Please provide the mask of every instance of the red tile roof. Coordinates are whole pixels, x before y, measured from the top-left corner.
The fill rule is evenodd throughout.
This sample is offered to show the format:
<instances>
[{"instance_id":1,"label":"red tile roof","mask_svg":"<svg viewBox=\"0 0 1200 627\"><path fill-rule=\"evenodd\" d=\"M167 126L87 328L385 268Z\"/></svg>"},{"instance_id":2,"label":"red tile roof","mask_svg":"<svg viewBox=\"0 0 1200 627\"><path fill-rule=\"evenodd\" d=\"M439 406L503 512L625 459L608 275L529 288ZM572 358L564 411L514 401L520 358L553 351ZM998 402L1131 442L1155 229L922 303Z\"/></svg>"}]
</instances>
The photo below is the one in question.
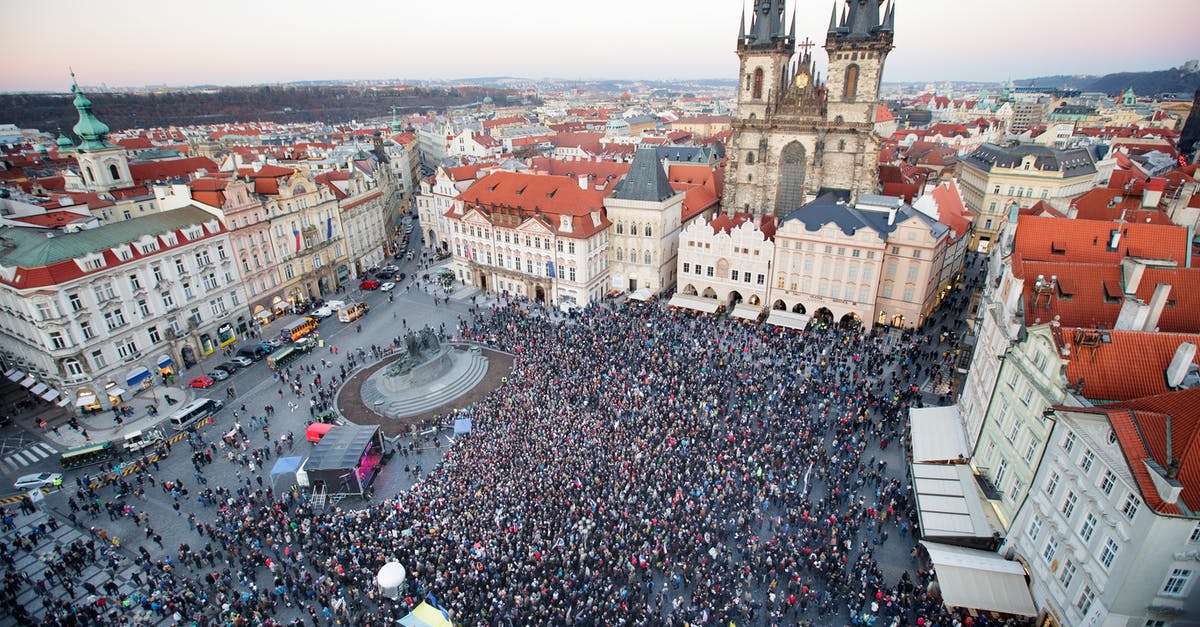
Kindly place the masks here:
<instances>
[{"instance_id":1,"label":"red tile roof","mask_svg":"<svg viewBox=\"0 0 1200 627\"><path fill-rule=\"evenodd\" d=\"M882 104L878 104L876 108L875 117L875 122L877 123L891 121L895 119L894 115L890 111L886 105Z\"/></svg>"},{"instance_id":2,"label":"red tile roof","mask_svg":"<svg viewBox=\"0 0 1200 627\"><path fill-rule=\"evenodd\" d=\"M41 214L36 214L20 217L9 218L30 225L52 228L61 227L69 223L79 219L87 219L93 217L89 214L83 215L69 211L47 211Z\"/></svg>"},{"instance_id":3,"label":"red tile roof","mask_svg":"<svg viewBox=\"0 0 1200 627\"><path fill-rule=\"evenodd\" d=\"M187 158L158 161L136 162L129 165L131 175L136 184L141 184L154 181L188 177L202 169L209 173L218 171L217 163L205 157L185 157Z\"/></svg>"},{"instance_id":4,"label":"red tile roof","mask_svg":"<svg viewBox=\"0 0 1200 627\"><path fill-rule=\"evenodd\" d=\"M936 202L938 210L938 221L950 228L956 238L960 238L969 231L972 221L973 215L964 204L956 184L953 179L935 187L930 194Z\"/></svg>"},{"instance_id":5,"label":"red tile roof","mask_svg":"<svg viewBox=\"0 0 1200 627\"><path fill-rule=\"evenodd\" d=\"M1083 381L1082 395L1090 400L1119 402L1167 392L1165 372L1178 347L1185 342L1200 345L1200 334L1108 330L1100 331L1062 327L1054 334L1060 346L1068 347L1070 352L1065 374L1068 384L1076 387ZM1101 341L1093 346L1087 345L1089 335L1102 334L1108 337L1108 341Z\"/></svg>"},{"instance_id":6,"label":"red tile roof","mask_svg":"<svg viewBox=\"0 0 1200 627\"><path fill-rule=\"evenodd\" d=\"M1168 415L1171 422L1171 458L1177 461L1179 470L1176 478L1183 488L1179 498L1194 517L1200 509L1200 388L1191 388L1104 406L1097 408L1108 416L1123 452L1142 494L1143 501L1153 510L1168 515L1181 515L1183 511L1175 504L1168 504L1161 499L1145 462L1151 460L1164 470L1168 467L1166 439Z\"/></svg>"},{"instance_id":7,"label":"red tile roof","mask_svg":"<svg viewBox=\"0 0 1200 627\"><path fill-rule=\"evenodd\" d=\"M1126 256L1172 260L1182 265L1187 263L1190 244L1187 228L1173 225L1113 222L1093 220L1074 220L1067 222L1060 218L1056 218L1019 215L1014 250L1023 260L1057 260L1087 263L1101 263L1116 264ZM1109 249L1113 231L1119 231L1120 235L1116 249Z\"/></svg>"},{"instance_id":8,"label":"red tile roof","mask_svg":"<svg viewBox=\"0 0 1200 627\"><path fill-rule=\"evenodd\" d=\"M579 186L577 179L561 176L531 174L503 171L495 171L477 180L458 197L464 204L465 210L477 209L488 216L494 211L517 211L524 219L533 219L539 216L555 216L570 215L575 217L572 232L558 232L558 218L550 220L549 227L563 237L586 238L608 227L609 223L603 205L605 194L591 189L585 190ZM590 215L594 210L600 213L599 224L593 225ZM458 218L450 213L447 217Z\"/></svg>"},{"instance_id":9,"label":"red tile roof","mask_svg":"<svg viewBox=\"0 0 1200 627\"><path fill-rule=\"evenodd\" d=\"M1056 319L1066 327L1114 327L1125 299L1120 266L1111 264L1091 264L1064 262L1022 261L1024 279L1023 299L1027 324L1043 323ZM1157 326L1161 331L1179 333L1200 333L1200 268L1146 268L1136 290L1136 299L1149 303L1157 284L1170 284L1172 288ZM1039 275L1046 279L1057 278L1057 286L1048 294L1036 295L1035 280Z\"/></svg>"},{"instance_id":10,"label":"red tile roof","mask_svg":"<svg viewBox=\"0 0 1200 627\"><path fill-rule=\"evenodd\" d=\"M1140 223L1173 224L1169 217L1155 205L1143 209L1143 191L1105 188L1098 188L1089 191L1072 201L1071 205L1076 210L1075 219L1114 221L1119 220Z\"/></svg>"}]
</instances>

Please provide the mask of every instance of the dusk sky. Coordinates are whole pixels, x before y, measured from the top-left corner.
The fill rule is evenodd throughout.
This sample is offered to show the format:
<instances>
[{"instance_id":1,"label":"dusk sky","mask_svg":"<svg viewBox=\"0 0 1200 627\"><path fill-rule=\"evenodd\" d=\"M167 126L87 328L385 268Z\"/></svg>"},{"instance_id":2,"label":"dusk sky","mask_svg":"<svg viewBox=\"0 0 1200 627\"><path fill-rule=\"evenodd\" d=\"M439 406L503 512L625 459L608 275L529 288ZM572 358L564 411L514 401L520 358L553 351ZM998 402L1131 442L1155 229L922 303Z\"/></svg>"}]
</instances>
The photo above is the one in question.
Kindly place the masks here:
<instances>
[{"instance_id":1,"label":"dusk sky","mask_svg":"<svg viewBox=\"0 0 1200 627\"><path fill-rule=\"evenodd\" d=\"M736 73L735 39L742 0L608 0L599 4L558 0L482 0L357 2L212 0L200 4L157 0L122 0L100 4L75 0L5 0L0 7L9 51L16 51L0 72L0 91L67 90L71 65L82 84L119 86L269 83L319 79L460 78L503 75L536 78L732 78ZM992 81L1052 74L1095 74L1171 68L1200 55L1199 0L1142 0L1134 4L1112 0L897 0L896 47L885 68L884 81L982 80ZM798 35L822 43L833 0L798 0Z\"/></svg>"}]
</instances>

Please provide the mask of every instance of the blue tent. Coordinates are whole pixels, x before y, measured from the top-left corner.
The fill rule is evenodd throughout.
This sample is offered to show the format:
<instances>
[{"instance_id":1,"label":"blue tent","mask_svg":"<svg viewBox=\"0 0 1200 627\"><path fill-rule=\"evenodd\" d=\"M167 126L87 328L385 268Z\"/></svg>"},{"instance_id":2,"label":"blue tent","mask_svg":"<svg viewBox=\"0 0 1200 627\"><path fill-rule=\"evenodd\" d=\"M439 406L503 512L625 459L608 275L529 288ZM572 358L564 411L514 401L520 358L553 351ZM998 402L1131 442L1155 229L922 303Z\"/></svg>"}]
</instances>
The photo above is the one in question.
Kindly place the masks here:
<instances>
[{"instance_id":1,"label":"blue tent","mask_svg":"<svg viewBox=\"0 0 1200 627\"><path fill-rule=\"evenodd\" d=\"M272 488L274 490L277 476L282 475L294 475L303 463L305 458L303 456L279 457L270 472Z\"/></svg>"}]
</instances>

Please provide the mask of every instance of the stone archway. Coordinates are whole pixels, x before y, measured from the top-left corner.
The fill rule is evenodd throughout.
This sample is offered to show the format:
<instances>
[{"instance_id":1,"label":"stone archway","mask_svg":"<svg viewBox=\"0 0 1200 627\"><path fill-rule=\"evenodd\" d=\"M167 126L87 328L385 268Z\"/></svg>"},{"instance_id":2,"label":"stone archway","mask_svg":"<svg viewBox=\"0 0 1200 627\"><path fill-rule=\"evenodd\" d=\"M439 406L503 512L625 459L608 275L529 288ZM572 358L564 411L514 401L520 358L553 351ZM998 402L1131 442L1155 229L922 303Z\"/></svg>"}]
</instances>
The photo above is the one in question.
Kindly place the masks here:
<instances>
[{"instance_id":1,"label":"stone archway","mask_svg":"<svg viewBox=\"0 0 1200 627\"><path fill-rule=\"evenodd\" d=\"M786 311L787 307L786 303L781 299L775 301L772 305L771 309L774 310Z\"/></svg>"},{"instance_id":2,"label":"stone archway","mask_svg":"<svg viewBox=\"0 0 1200 627\"><path fill-rule=\"evenodd\" d=\"M827 307L822 307L815 311L812 317L813 322L829 325L833 323L834 319L833 313Z\"/></svg>"},{"instance_id":3,"label":"stone archway","mask_svg":"<svg viewBox=\"0 0 1200 627\"><path fill-rule=\"evenodd\" d=\"M686 295L690 295L694 296L698 294L696 288L691 284L686 284L681 292L682 294Z\"/></svg>"},{"instance_id":4,"label":"stone archway","mask_svg":"<svg viewBox=\"0 0 1200 627\"><path fill-rule=\"evenodd\" d=\"M862 325L860 316L854 312L849 312L841 317L838 325L845 329L852 329L861 328Z\"/></svg>"},{"instance_id":5,"label":"stone archway","mask_svg":"<svg viewBox=\"0 0 1200 627\"><path fill-rule=\"evenodd\" d=\"M752 294L747 301L748 304L754 306L760 306L762 301L758 295Z\"/></svg>"},{"instance_id":6,"label":"stone archway","mask_svg":"<svg viewBox=\"0 0 1200 627\"><path fill-rule=\"evenodd\" d=\"M730 307L732 307L740 303L744 300L741 294L736 290L732 290L729 295L727 301Z\"/></svg>"},{"instance_id":7,"label":"stone archway","mask_svg":"<svg viewBox=\"0 0 1200 627\"><path fill-rule=\"evenodd\" d=\"M712 287L707 287L704 291L702 295L705 298L710 298L716 300L718 295Z\"/></svg>"},{"instance_id":8,"label":"stone archway","mask_svg":"<svg viewBox=\"0 0 1200 627\"><path fill-rule=\"evenodd\" d=\"M801 315L806 314L806 308L801 303L797 303L796 305L792 307L791 311L794 313L801 314Z\"/></svg>"},{"instance_id":9,"label":"stone archway","mask_svg":"<svg viewBox=\"0 0 1200 627\"><path fill-rule=\"evenodd\" d=\"M536 302L541 303L545 303L546 299L545 289L539 285L535 287L534 294L534 298Z\"/></svg>"}]
</instances>

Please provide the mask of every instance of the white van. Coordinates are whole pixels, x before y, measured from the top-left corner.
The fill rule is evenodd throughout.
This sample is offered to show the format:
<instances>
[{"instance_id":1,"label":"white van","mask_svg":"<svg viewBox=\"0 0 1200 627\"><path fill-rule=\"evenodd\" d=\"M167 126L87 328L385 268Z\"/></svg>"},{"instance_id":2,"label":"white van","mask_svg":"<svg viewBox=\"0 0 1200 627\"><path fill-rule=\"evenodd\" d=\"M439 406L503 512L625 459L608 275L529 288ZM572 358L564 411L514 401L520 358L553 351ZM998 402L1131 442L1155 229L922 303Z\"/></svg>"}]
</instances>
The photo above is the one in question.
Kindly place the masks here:
<instances>
[{"instance_id":1,"label":"white van","mask_svg":"<svg viewBox=\"0 0 1200 627\"><path fill-rule=\"evenodd\" d=\"M149 447L153 447L165 440L165 436L162 430L158 428L151 428L142 431L138 431L125 435L124 440L124 446L127 452L133 453Z\"/></svg>"},{"instance_id":2,"label":"white van","mask_svg":"<svg viewBox=\"0 0 1200 627\"><path fill-rule=\"evenodd\" d=\"M204 398L198 398L188 403L171 414L168 422L174 429L182 431L204 418L211 416L224 407L224 403L220 400Z\"/></svg>"}]
</instances>

